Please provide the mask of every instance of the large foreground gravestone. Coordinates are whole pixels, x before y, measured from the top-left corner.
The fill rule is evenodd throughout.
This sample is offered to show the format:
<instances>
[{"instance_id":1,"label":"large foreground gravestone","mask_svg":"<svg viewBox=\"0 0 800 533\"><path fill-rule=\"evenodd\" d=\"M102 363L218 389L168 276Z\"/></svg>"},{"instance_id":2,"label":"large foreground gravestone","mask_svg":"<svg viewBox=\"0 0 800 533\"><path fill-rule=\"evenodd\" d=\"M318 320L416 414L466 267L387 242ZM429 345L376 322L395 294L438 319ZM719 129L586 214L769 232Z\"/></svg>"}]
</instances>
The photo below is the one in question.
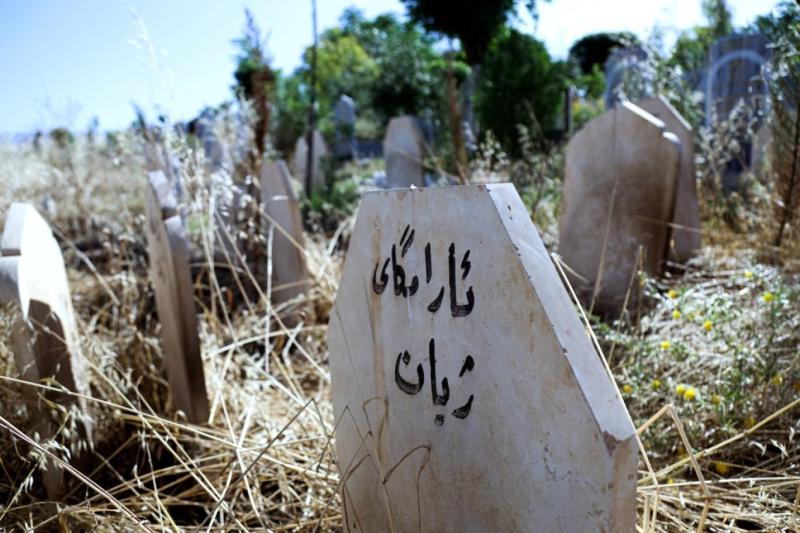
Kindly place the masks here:
<instances>
[{"instance_id":1,"label":"large foreground gravestone","mask_svg":"<svg viewBox=\"0 0 800 533\"><path fill-rule=\"evenodd\" d=\"M148 248L150 260L150 274L154 288L158 314L161 325L162 346L173 400L176 409L182 410L190 422L205 422L208 418L209 412L190 270L190 244L177 207L173 186L162 172L149 172L146 203Z\"/></svg>"},{"instance_id":2,"label":"large foreground gravestone","mask_svg":"<svg viewBox=\"0 0 800 533\"><path fill-rule=\"evenodd\" d=\"M302 221L298 199L294 190L293 179L285 162L281 160L267 163L263 167L261 181L261 201L267 217L267 230L273 232L272 253L272 304L279 304L292 300L306 291L308 287L308 275L306 267Z\"/></svg>"},{"instance_id":3,"label":"large foreground gravestone","mask_svg":"<svg viewBox=\"0 0 800 533\"><path fill-rule=\"evenodd\" d=\"M425 186L425 178L424 159L426 155L426 144L424 135L417 118L412 116L402 116L391 119L387 128L384 141L384 155L385 159L387 188L407 188L413 185L419 188Z\"/></svg>"},{"instance_id":4,"label":"large foreground gravestone","mask_svg":"<svg viewBox=\"0 0 800 533\"><path fill-rule=\"evenodd\" d=\"M681 145L680 165L676 185L675 202L673 215L669 257L673 262L684 263L696 255L701 247L701 237L699 211L696 188L694 142L691 126L663 96L659 96L637 102L636 106L649 113L665 123L666 130L676 135Z\"/></svg>"},{"instance_id":5,"label":"large foreground gravestone","mask_svg":"<svg viewBox=\"0 0 800 533\"><path fill-rule=\"evenodd\" d=\"M341 475L345 525L348 531L451 532L518 531L600 531L626 533L634 530L637 456L634 429L622 401L586 333L527 212L513 186L504 184L370 192L363 196L329 326L329 343L338 463Z\"/></svg>"},{"instance_id":6,"label":"large foreground gravestone","mask_svg":"<svg viewBox=\"0 0 800 533\"><path fill-rule=\"evenodd\" d=\"M2 257L0 261L0 303L14 305L19 313L11 329L11 344L22 379L34 383L51 378L67 389L82 396L50 391L43 394L47 399L66 408L77 406L83 417L79 424L79 437L91 441L92 431L85 398L90 393L83 356L79 352L75 319L64 263L60 249L47 223L30 204L13 203L8 213L2 237ZM39 389L28 387L26 393L33 406L31 414L35 432L46 438L54 435L55 429L38 406ZM51 464L44 473L44 481L51 498L58 498L64 491L64 472Z\"/></svg>"},{"instance_id":7,"label":"large foreground gravestone","mask_svg":"<svg viewBox=\"0 0 800 533\"><path fill-rule=\"evenodd\" d=\"M681 146L676 136L666 130L663 122L628 102L624 102L589 122L567 145L564 196L564 205L559 224L559 252L567 265L571 283L585 304L602 313L614 315L621 310L627 298L629 307L635 305L639 284L635 277L641 263L644 271L655 276L662 274L667 250Z\"/></svg>"},{"instance_id":8,"label":"large foreground gravestone","mask_svg":"<svg viewBox=\"0 0 800 533\"><path fill-rule=\"evenodd\" d=\"M325 188L325 178L322 166L323 159L329 156L328 148L321 133L315 129L312 136L312 141L314 145L312 172L312 191L317 191ZM294 166L298 179L303 186L305 186L308 151L307 135L300 136L296 143L294 153ZM310 192L306 190L306 194L310 196Z\"/></svg>"}]
</instances>

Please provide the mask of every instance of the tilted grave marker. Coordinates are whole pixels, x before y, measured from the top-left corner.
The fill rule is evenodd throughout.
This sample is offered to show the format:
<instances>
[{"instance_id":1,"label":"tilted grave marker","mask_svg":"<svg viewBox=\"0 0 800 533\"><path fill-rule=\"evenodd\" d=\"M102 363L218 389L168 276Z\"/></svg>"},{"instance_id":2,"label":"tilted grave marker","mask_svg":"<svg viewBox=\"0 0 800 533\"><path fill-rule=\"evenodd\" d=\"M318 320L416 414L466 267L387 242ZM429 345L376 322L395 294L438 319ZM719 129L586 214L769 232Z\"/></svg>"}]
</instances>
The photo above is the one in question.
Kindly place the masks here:
<instances>
[{"instance_id":1,"label":"tilted grave marker","mask_svg":"<svg viewBox=\"0 0 800 533\"><path fill-rule=\"evenodd\" d=\"M387 128L384 141L384 151L387 188L407 188L413 185L419 188L425 186L425 178L424 159L426 155L426 144L424 135L417 118L412 116L393 117Z\"/></svg>"},{"instance_id":2,"label":"tilted grave marker","mask_svg":"<svg viewBox=\"0 0 800 533\"><path fill-rule=\"evenodd\" d=\"M304 293L308 287L308 275L303 247L304 243L302 220L298 200L294 190L293 179L285 162L281 160L266 163L262 169L261 186L261 203L268 217L267 230L273 229L272 256L272 300L275 305L291 300Z\"/></svg>"},{"instance_id":3,"label":"tilted grave marker","mask_svg":"<svg viewBox=\"0 0 800 533\"><path fill-rule=\"evenodd\" d=\"M20 313L11 330L11 342L22 379L36 384L50 377L72 392L88 397L89 387L84 360L79 350L75 318L62 253L48 225L31 204L13 203L9 209L2 236L0 266L0 303L16 305ZM64 393L48 391L43 395L49 400L67 407L73 405L86 415L79 423L80 437L92 440L92 431L85 398ZM51 498L59 498L64 491L64 472L51 464L44 473L44 481ZM31 415L37 432L44 437L52 436L55 429L35 406ZM42 390L29 386L25 391L31 403L36 401Z\"/></svg>"},{"instance_id":4,"label":"tilted grave marker","mask_svg":"<svg viewBox=\"0 0 800 533\"><path fill-rule=\"evenodd\" d=\"M368 192L363 195L328 330L338 463L341 477L345 527L349 531L483 532L488 531L599 531L627 533L635 529L637 451L634 429L621 398L594 349L524 205L511 184Z\"/></svg>"},{"instance_id":5,"label":"tilted grave marker","mask_svg":"<svg viewBox=\"0 0 800 533\"><path fill-rule=\"evenodd\" d=\"M559 224L559 252L568 267L571 283L587 307L594 301L594 310L614 316L621 310L627 298L629 309L636 304L639 285L637 275L641 248L643 271L656 276L662 273L668 245L669 225L672 219L676 179L681 151L680 143L674 134L666 132L663 122L628 102L624 102L589 122L569 141L566 154L564 205Z\"/></svg>"},{"instance_id":6,"label":"tilted grave marker","mask_svg":"<svg viewBox=\"0 0 800 533\"><path fill-rule=\"evenodd\" d=\"M636 102L636 106L649 113L665 123L666 130L676 135L681 144L680 166L676 184L675 203L672 221L674 225L671 231L670 259L679 263L684 263L696 255L701 247L700 221L696 187L695 168L694 141L691 126L663 96L656 97Z\"/></svg>"},{"instance_id":7,"label":"tilted grave marker","mask_svg":"<svg viewBox=\"0 0 800 533\"><path fill-rule=\"evenodd\" d=\"M209 409L204 376L190 268L190 243L178 211L173 186L161 171L149 173L146 204L148 249L150 258L150 275L153 283L161 331L163 352L174 405L185 413L190 422L199 423L208 420Z\"/></svg>"}]
</instances>

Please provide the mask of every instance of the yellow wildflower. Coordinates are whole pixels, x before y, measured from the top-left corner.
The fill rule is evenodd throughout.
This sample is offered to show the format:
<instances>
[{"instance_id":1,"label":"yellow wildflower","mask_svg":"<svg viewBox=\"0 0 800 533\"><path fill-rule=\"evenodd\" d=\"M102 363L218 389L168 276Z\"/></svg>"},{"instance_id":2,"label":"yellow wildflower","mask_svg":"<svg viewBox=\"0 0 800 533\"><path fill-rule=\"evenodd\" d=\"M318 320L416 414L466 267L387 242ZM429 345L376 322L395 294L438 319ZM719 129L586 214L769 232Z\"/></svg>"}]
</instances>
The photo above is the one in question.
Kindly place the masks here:
<instances>
[{"instance_id":1,"label":"yellow wildflower","mask_svg":"<svg viewBox=\"0 0 800 533\"><path fill-rule=\"evenodd\" d=\"M729 473L729 468L728 464L720 461L718 461L714 463L715 471L716 469L717 473L721 475L725 475Z\"/></svg>"},{"instance_id":2,"label":"yellow wildflower","mask_svg":"<svg viewBox=\"0 0 800 533\"><path fill-rule=\"evenodd\" d=\"M774 294L768 291L763 294L762 298L765 303L769 303L773 301L774 299Z\"/></svg>"},{"instance_id":3,"label":"yellow wildflower","mask_svg":"<svg viewBox=\"0 0 800 533\"><path fill-rule=\"evenodd\" d=\"M673 311L672 314L673 319L677 320L680 319L681 315L681 312L677 309Z\"/></svg>"},{"instance_id":4,"label":"yellow wildflower","mask_svg":"<svg viewBox=\"0 0 800 533\"><path fill-rule=\"evenodd\" d=\"M675 483L674 479L670 478L667 480L667 484L670 485L674 484Z\"/></svg>"},{"instance_id":5,"label":"yellow wildflower","mask_svg":"<svg viewBox=\"0 0 800 533\"><path fill-rule=\"evenodd\" d=\"M746 270L744 273L744 277L748 279L754 278L753 277L753 272L749 270Z\"/></svg>"},{"instance_id":6,"label":"yellow wildflower","mask_svg":"<svg viewBox=\"0 0 800 533\"><path fill-rule=\"evenodd\" d=\"M663 340L660 345L663 350L668 350L671 346L671 344L669 340Z\"/></svg>"},{"instance_id":7,"label":"yellow wildflower","mask_svg":"<svg viewBox=\"0 0 800 533\"><path fill-rule=\"evenodd\" d=\"M713 327L713 322L710 320L705 320L703 324L703 327L706 332L711 331Z\"/></svg>"},{"instance_id":8,"label":"yellow wildflower","mask_svg":"<svg viewBox=\"0 0 800 533\"><path fill-rule=\"evenodd\" d=\"M751 428L756 425L756 420L752 415L748 417L743 421L747 429Z\"/></svg>"},{"instance_id":9,"label":"yellow wildflower","mask_svg":"<svg viewBox=\"0 0 800 533\"><path fill-rule=\"evenodd\" d=\"M656 390L660 388L662 383L661 382L659 379L654 379L651 385L654 390Z\"/></svg>"},{"instance_id":10,"label":"yellow wildflower","mask_svg":"<svg viewBox=\"0 0 800 533\"><path fill-rule=\"evenodd\" d=\"M781 375L780 374L776 374L776 375L772 377L771 382L774 386L781 386L783 383L783 379Z\"/></svg>"},{"instance_id":11,"label":"yellow wildflower","mask_svg":"<svg viewBox=\"0 0 800 533\"><path fill-rule=\"evenodd\" d=\"M693 387L688 387L685 391L683 395L684 400L689 401L691 401L695 399L696 395L696 389Z\"/></svg>"},{"instance_id":12,"label":"yellow wildflower","mask_svg":"<svg viewBox=\"0 0 800 533\"><path fill-rule=\"evenodd\" d=\"M718 405L721 403L722 399L718 394L715 394L711 396L711 400L712 404L717 405Z\"/></svg>"},{"instance_id":13,"label":"yellow wildflower","mask_svg":"<svg viewBox=\"0 0 800 533\"><path fill-rule=\"evenodd\" d=\"M675 389L675 391L676 395L680 396L684 395L687 389L686 386L682 384L678 384Z\"/></svg>"},{"instance_id":14,"label":"yellow wildflower","mask_svg":"<svg viewBox=\"0 0 800 533\"><path fill-rule=\"evenodd\" d=\"M625 384L623 387L623 393L627 394L631 394L633 391L633 387L629 384Z\"/></svg>"},{"instance_id":15,"label":"yellow wildflower","mask_svg":"<svg viewBox=\"0 0 800 533\"><path fill-rule=\"evenodd\" d=\"M673 290L675 289L670 289L667 294L670 299L676 299L678 295L677 291Z\"/></svg>"}]
</instances>

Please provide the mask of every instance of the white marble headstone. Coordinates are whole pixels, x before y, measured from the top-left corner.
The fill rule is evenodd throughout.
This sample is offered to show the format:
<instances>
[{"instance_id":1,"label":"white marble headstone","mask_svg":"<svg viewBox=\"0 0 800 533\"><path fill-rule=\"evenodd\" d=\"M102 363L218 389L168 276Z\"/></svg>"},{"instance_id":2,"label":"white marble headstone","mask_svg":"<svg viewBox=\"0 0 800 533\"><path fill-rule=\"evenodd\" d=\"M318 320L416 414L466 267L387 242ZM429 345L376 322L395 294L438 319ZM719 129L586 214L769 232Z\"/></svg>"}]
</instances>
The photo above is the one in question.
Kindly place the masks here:
<instances>
[{"instance_id":1,"label":"white marble headstone","mask_svg":"<svg viewBox=\"0 0 800 533\"><path fill-rule=\"evenodd\" d=\"M663 96L656 97L636 102L636 106L649 113L665 123L666 130L676 135L681 144L680 166L676 184L675 203L672 221L674 226L671 230L670 259L679 263L684 263L696 255L701 247L701 238L699 209L696 188L694 142L691 125L683 117Z\"/></svg>"},{"instance_id":2,"label":"white marble headstone","mask_svg":"<svg viewBox=\"0 0 800 533\"><path fill-rule=\"evenodd\" d=\"M209 415L209 410L194 301L189 259L190 255L190 243L180 216L177 211L173 187L162 171L149 172L146 203L148 248L150 259L150 274L154 289L158 314L161 325L162 347L174 406L185 413L188 420L195 423L205 422Z\"/></svg>"},{"instance_id":3,"label":"white marble headstone","mask_svg":"<svg viewBox=\"0 0 800 533\"><path fill-rule=\"evenodd\" d=\"M424 160L426 156L426 145L424 135L416 117L410 116L402 116L391 119L387 128L384 140L384 153L386 169L386 182L388 188L407 188L413 185L419 188L425 186L425 177Z\"/></svg>"},{"instance_id":4,"label":"white marble headstone","mask_svg":"<svg viewBox=\"0 0 800 533\"><path fill-rule=\"evenodd\" d=\"M291 300L304 293L308 287L308 276L303 248L304 242L302 221L298 199L295 193L292 177L287 166L283 160L267 162L263 167L261 181L261 202L267 216L267 232L271 227L273 232L272 255L272 304L279 304Z\"/></svg>"},{"instance_id":5,"label":"white marble headstone","mask_svg":"<svg viewBox=\"0 0 800 533\"><path fill-rule=\"evenodd\" d=\"M62 253L48 225L31 204L13 203L7 215L2 237L0 264L0 303L15 305L19 311L19 319L12 325L11 340L17 365L24 380L36 383L47 378L52 378L69 390L88 397L90 391L84 359L79 350L75 318ZM63 472L52 465L43 475L50 497L59 497L63 487ZM48 399L66 406L77 405L83 413L88 413L85 398L66 394L47 392ZM31 413L37 432L44 436L50 436L54 431L40 414ZM86 416L81 422L82 438L92 439L91 420ZM30 400L36 399L41 391L32 387L26 389Z\"/></svg>"},{"instance_id":6,"label":"white marble headstone","mask_svg":"<svg viewBox=\"0 0 800 533\"><path fill-rule=\"evenodd\" d=\"M338 424L335 436L346 531L486 532L491 531L583 531L632 532L635 524L637 457L634 429L624 405L595 350L518 194L510 184L367 192L362 199L328 331L334 410Z\"/></svg>"},{"instance_id":7,"label":"white marble headstone","mask_svg":"<svg viewBox=\"0 0 800 533\"><path fill-rule=\"evenodd\" d=\"M315 191L325 188L325 178L322 166L322 162L329 154L327 145L322 135L318 130L314 130L312 137L314 147L312 173L312 189ZM302 135L296 142L294 154L294 166L299 182L305 187L308 150L307 135Z\"/></svg>"},{"instance_id":8,"label":"white marble headstone","mask_svg":"<svg viewBox=\"0 0 800 533\"><path fill-rule=\"evenodd\" d=\"M676 136L666 130L663 122L628 102L623 102L591 121L575 134L567 145L563 207L559 223L559 252L568 267L571 283L587 306L594 302L593 310L616 317L628 297L629 310L638 299L639 284L637 275L641 248L643 271L658 277L662 273L667 250L681 146Z\"/></svg>"}]
</instances>

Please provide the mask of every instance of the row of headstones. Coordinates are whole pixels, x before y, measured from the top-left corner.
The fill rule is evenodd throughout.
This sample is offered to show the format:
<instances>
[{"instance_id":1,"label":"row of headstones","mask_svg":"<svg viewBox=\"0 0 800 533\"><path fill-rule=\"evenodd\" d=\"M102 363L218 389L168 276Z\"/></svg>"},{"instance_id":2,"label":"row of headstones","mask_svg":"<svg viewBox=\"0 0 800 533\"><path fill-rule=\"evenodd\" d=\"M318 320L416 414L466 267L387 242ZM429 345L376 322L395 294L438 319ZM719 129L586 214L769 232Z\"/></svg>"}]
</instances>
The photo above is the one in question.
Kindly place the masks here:
<instances>
[{"instance_id":1,"label":"row of headstones","mask_svg":"<svg viewBox=\"0 0 800 533\"><path fill-rule=\"evenodd\" d=\"M47 223L30 204L14 203L8 212L2 236L0 266L0 303L17 305L20 319L12 326L10 338L22 379L34 384L51 377L72 394L49 390L46 397L65 406L76 405L84 416L80 428L81 436L91 442L92 432L87 409L89 388L85 362L79 349L76 323L61 250ZM184 412L189 422L200 423L208 420L209 413L190 264L190 243L177 201L176 184L162 170L149 173L146 199L148 251L150 260L150 276L154 287L164 357L174 408ZM261 181L261 202L272 238L272 256L271 295L273 308L278 310L288 326L297 318L302 295L308 290L309 279L305 260L303 231L298 202L292 184L293 180L283 160L264 165ZM64 491L63 470L52 465L44 473L44 481L51 498L58 498ZM45 421L46 417L33 413L32 420L40 420L34 430L44 437L52 436L54 428ZM28 387L30 405L36 406L37 388Z\"/></svg>"}]
</instances>

